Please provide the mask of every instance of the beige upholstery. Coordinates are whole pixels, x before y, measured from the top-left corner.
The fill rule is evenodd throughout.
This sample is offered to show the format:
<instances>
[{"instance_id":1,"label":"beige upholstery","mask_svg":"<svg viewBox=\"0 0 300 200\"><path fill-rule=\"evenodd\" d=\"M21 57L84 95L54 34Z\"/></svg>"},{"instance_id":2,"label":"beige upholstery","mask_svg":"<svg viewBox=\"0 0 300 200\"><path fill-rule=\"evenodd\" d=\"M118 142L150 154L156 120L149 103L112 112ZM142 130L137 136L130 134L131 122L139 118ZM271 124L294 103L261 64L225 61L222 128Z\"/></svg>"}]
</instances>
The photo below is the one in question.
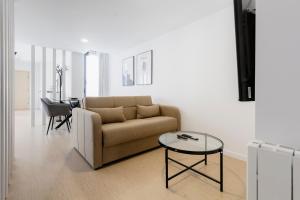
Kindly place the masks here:
<instances>
[{"instance_id":1,"label":"beige upholstery","mask_svg":"<svg viewBox=\"0 0 300 200\"><path fill-rule=\"evenodd\" d=\"M133 106L129 107L127 107L123 108L124 113L126 120L136 119L137 117L137 107Z\"/></svg>"},{"instance_id":2,"label":"beige upholstery","mask_svg":"<svg viewBox=\"0 0 300 200\"><path fill-rule=\"evenodd\" d=\"M73 109L73 123L72 127L73 145L77 150L94 169L101 167L102 165L113 161L122 158L159 146L157 139L162 133L180 130L180 124L181 122L179 110L175 107L169 106L159 106L161 116L142 119L137 119L137 105L150 106L153 104L150 96L131 96L129 97L88 97L83 100L82 107L85 109L77 108ZM122 106L126 120L125 122L103 124L100 114L88 110L86 109L103 108L114 108Z\"/></svg>"},{"instance_id":3,"label":"beige upholstery","mask_svg":"<svg viewBox=\"0 0 300 200\"><path fill-rule=\"evenodd\" d=\"M169 131L177 131L177 121L174 117L161 116L156 117L143 119L139 119L129 120L122 123L106 124L102 126L103 138L103 143L105 147L113 146L131 141L162 134Z\"/></svg>"},{"instance_id":4,"label":"beige upholstery","mask_svg":"<svg viewBox=\"0 0 300 200\"><path fill-rule=\"evenodd\" d=\"M102 127L101 129L102 123L101 118L99 114L86 110L77 108L72 110L72 121L73 125L72 129L73 145L92 167L96 168L102 166L102 149L101 151L102 143Z\"/></svg>"},{"instance_id":5,"label":"beige upholstery","mask_svg":"<svg viewBox=\"0 0 300 200\"><path fill-rule=\"evenodd\" d=\"M178 131L181 130L181 117L179 109L177 107L164 105L160 105L160 108L161 116L168 116L173 117L177 119L177 129Z\"/></svg>"},{"instance_id":6,"label":"beige upholstery","mask_svg":"<svg viewBox=\"0 0 300 200\"><path fill-rule=\"evenodd\" d=\"M83 104L84 108L109 108L123 106L124 108L126 107L130 107L140 105L149 106L147 105L152 105L152 100L150 96L123 96L119 97L88 97L83 100Z\"/></svg>"},{"instance_id":7,"label":"beige upholstery","mask_svg":"<svg viewBox=\"0 0 300 200\"><path fill-rule=\"evenodd\" d=\"M119 106L121 107L111 108L91 108L87 109L89 110L96 113L100 115L102 119L102 123L104 124L111 123L120 122L124 122L126 119L124 115L123 108L123 107Z\"/></svg>"},{"instance_id":8,"label":"beige upholstery","mask_svg":"<svg viewBox=\"0 0 300 200\"><path fill-rule=\"evenodd\" d=\"M115 146L107 147L103 147L103 164L106 164L119 159L132 155L139 153L145 150L152 149L159 146L158 139L159 135L155 135L155 136L145 138L121 144Z\"/></svg>"},{"instance_id":9,"label":"beige upholstery","mask_svg":"<svg viewBox=\"0 0 300 200\"><path fill-rule=\"evenodd\" d=\"M152 117L159 116L160 114L160 110L159 105L145 106L137 105L137 118L140 119Z\"/></svg>"}]
</instances>

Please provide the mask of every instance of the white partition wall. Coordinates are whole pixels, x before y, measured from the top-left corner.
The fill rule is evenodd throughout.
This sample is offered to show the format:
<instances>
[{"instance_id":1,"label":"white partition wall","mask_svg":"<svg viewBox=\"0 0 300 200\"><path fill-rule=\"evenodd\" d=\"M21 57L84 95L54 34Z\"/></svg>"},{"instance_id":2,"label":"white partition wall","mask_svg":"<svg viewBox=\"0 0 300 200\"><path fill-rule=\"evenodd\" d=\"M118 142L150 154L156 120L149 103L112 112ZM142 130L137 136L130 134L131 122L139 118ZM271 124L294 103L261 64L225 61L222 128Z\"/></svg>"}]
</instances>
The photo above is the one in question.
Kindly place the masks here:
<instances>
[{"instance_id":1,"label":"white partition wall","mask_svg":"<svg viewBox=\"0 0 300 200\"><path fill-rule=\"evenodd\" d=\"M42 62L43 54L43 48L39 46L35 46L35 109L40 110L41 108L41 102L40 98L42 97L42 86L43 82L42 77L43 75L42 70L43 60ZM41 118L39 118L39 123L41 122Z\"/></svg>"},{"instance_id":2,"label":"white partition wall","mask_svg":"<svg viewBox=\"0 0 300 200\"><path fill-rule=\"evenodd\" d=\"M72 97L72 52L70 51L55 49L33 45L30 45L31 49L29 53L30 57L30 66L29 68L31 76L30 103L31 101L31 122L32 126L39 125L45 125L47 120L46 115L42 108L40 99L46 97L52 100L58 100L59 96L59 80L56 71L56 66L62 66L67 69L63 72L62 93L62 99ZM42 118L38 118L39 114L36 112L42 112ZM85 67L79 63L78 65L78 69Z\"/></svg>"},{"instance_id":3,"label":"white partition wall","mask_svg":"<svg viewBox=\"0 0 300 200\"><path fill-rule=\"evenodd\" d=\"M62 78L62 83L63 81L62 87L62 91L63 91L62 95L62 99L65 99L66 97L66 72L64 72ZM65 67L66 67L66 52L64 49L62 52L62 66Z\"/></svg>"},{"instance_id":4,"label":"white partition wall","mask_svg":"<svg viewBox=\"0 0 300 200\"><path fill-rule=\"evenodd\" d=\"M300 151L296 151L295 153L295 157L293 163L293 178L294 176L293 181L293 187L294 189L293 188L294 193L293 196L293 200L300 200L300 189L299 191L300 185Z\"/></svg>"},{"instance_id":5,"label":"white partition wall","mask_svg":"<svg viewBox=\"0 0 300 200\"><path fill-rule=\"evenodd\" d=\"M294 0L261 0L256 2L257 12L256 19L257 23L256 32L256 120L256 139L277 144L282 144L300 149L300 125L299 121L300 105L300 91L299 93L300 80L299 76L300 72L300 67L299 50L300 42L299 38L300 32L300 28L299 24L300 14L299 9L300 5L300 1Z\"/></svg>"},{"instance_id":6,"label":"white partition wall","mask_svg":"<svg viewBox=\"0 0 300 200\"><path fill-rule=\"evenodd\" d=\"M35 74L35 68L36 64L35 55L35 47L33 44L31 47L31 66L30 81L31 79L30 99L31 119L31 126L34 127L35 125L35 113L36 107L35 102L36 98L35 79L36 81Z\"/></svg>"},{"instance_id":7,"label":"white partition wall","mask_svg":"<svg viewBox=\"0 0 300 200\"><path fill-rule=\"evenodd\" d=\"M68 51L65 54L65 60L66 64L65 66L67 67L67 71L65 73L65 81L64 79L65 85L65 95L68 99L68 97L72 97L72 78L73 80L72 73L73 68L72 61L72 52Z\"/></svg>"},{"instance_id":8,"label":"white partition wall","mask_svg":"<svg viewBox=\"0 0 300 200\"><path fill-rule=\"evenodd\" d=\"M107 96L108 94L109 86L108 84L109 80L108 76L109 78L109 55L105 53L100 53L99 56L99 73L100 71L99 78L99 86L100 84L99 91L99 95L102 96Z\"/></svg>"},{"instance_id":9,"label":"white partition wall","mask_svg":"<svg viewBox=\"0 0 300 200\"><path fill-rule=\"evenodd\" d=\"M299 50L300 42L299 38L300 32L300 28L299 24L300 14L299 9L300 5L300 1L294 0L258 0L256 3L256 113L255 122L256 128L255 135L256 139L277 145L286 146L296 150L300 149L300 125L299 121L300 111L300 94L299 90L300 82L300 67ZM261 150L261 154L258 155L259 161L258 169L260 169L262 182L258 186L258 199L264 200L265 199L295 200L300 198L299 193L299 155L296 154L291 161L291 152L286 151L278 153L266 148Z\"/></svg>"},{"instance_id":10,"label":"white partition wall","mask_svg":"<svg viewBox=\"0 0 300 200\"><path fill-rule=\"evenodd\" d=\"M0 199L4 200L7 195L8 191L9 176L11 167L11 163L13 150L14 120L13 110L14 108L14 41L14 19L13 15L14 11L14 6L13 1L9 0L0 0L0 67Z\"/></svg>"},{"instance_id":11,"label":"white partition wall","mask_svg":"<svg viewBox=\"0 0 300 200\"><path fill-rule=\"evenodd\" d=\"M53 58L52 60L53 53L51 48L46 48L46 72L47 76L46 81L46 97L48 98L52 97L51 93L50 92L52 89L53 80L52 78L53 74L52 68L53 64L52 66Z\"/></svg>"},{"instance_id":12,"label":"white partition wall","mask_svg":"<svg viewBox=\"0 0 300 200\"><path fill-rule=\"evenodd\" d=\"M258 149L260 146L260 144L256 143L250 143L248 146L248 153L247 172L247 178L248 182L247 191L247 200L257 200L258 193L257 188L258 183L257 182L257 168L258 164L257 160L258 156Z\"/></svg>"},{"instance_id":13,"label":"white partition wall","mask_svg":"<svg viewBox=\"0 0 300 200\"><path fill-rule=\"evenodd\" d=\"M81 98L83 98L84 94L84 56L82 53L72 52L72 97Z\"/></svg>"},{"instance_id":14,"label":"white partition wall","mask_svg":"<svg viewBox=\"0 0 300 200\"><path fill-rule=\"evenodd\" d=\"M55 99L56 99L56 61L57 63L56 58L56 49L53 49L52 64L52 92L51 90L52 94L52 98Z\"/></svg>"},{"instance_id":15,"label":"white partition wall","mask_svg":"<svg viewBox=\"0 0 300 200\"><path fill-rule=\"evenodd\" d=\"M46 77L47 79L46 72L46 47L43 47L42 50L42 98L45 98L46 96ZM46 123L46 115L45 111L43 111L42 118L42 124L45 125Z\"/></svg>"}]
</instances>

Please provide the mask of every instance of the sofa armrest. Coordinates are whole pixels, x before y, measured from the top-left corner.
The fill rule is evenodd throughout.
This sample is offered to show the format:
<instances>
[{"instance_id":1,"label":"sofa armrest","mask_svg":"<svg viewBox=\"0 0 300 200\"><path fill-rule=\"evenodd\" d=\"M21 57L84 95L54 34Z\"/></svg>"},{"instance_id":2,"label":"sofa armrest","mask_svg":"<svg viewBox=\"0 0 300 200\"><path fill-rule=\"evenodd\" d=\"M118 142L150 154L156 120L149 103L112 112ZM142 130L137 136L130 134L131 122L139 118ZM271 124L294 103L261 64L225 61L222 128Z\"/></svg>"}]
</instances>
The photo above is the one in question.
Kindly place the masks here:
<instances>
[{"instance_id":1,"label":"sofa armrest","mask_svg":"<svg viewBox=\"0 0 300 200\"><path fill-rule=\"evenodd\" d=\"M177 119L177 123L178 125L177 130L180 131L181 129L181 115L179 109L177 107L164 105L160 105L160 111L162 116L168 116L173 117Z\"/></svg>"},{"instance_id":2,"label":"sofa armrest","mask_svg":"<svg viewBox=\"0 0 300 200\"><path fill-rule=\"evenodd\" d=\"M78 108L74 108L72 111L72 128L73 146L85 159L90 165L94 170L102 166L102 131L101 127L102 125L102 121L100 115L96 113L84 109Z\"/></svg>"}]
</instances>

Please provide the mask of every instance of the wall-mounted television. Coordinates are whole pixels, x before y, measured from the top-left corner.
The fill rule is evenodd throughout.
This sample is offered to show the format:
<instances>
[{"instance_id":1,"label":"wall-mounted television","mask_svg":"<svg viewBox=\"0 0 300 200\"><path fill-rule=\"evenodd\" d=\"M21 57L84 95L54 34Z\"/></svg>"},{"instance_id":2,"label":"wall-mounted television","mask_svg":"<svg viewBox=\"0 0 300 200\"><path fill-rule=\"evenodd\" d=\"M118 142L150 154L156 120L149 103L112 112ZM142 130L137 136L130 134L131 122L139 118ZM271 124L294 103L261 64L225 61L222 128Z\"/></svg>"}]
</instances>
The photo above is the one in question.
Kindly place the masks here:
<instances>
[{"instance_id":1,"label":"wall-mounted television","mask_svg":"<svg viewBox=\"0 0 300 200\"><path fill-rule=\"evenodd\" d=\"M239 101L255 101L255 17L255 10L243 9L242 0L233 0L234 2L235 29L236 35L236 47L237 57L238 79L239 97Z\"/></svg>"}]
</instances>

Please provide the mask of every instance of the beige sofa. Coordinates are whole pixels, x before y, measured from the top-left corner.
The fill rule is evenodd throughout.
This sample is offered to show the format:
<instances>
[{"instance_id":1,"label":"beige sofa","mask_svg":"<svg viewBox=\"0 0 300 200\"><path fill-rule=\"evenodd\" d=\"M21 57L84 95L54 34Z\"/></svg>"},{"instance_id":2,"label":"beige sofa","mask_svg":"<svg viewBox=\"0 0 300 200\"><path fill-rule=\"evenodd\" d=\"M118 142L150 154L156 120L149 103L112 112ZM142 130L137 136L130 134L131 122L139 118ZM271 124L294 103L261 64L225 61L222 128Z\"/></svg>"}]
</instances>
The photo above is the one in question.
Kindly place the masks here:
<instances>
[{"instance_id":1,"label":"beige sofa","mask_svg":"<svg viewBox=\"0 0 300 200\"><path fill-rule=\"evenodd\" d=\"M180 124L181 122L179 110L175 107L162 105L159 105L159 116L151 117L150 118L136 119L140 108L144 106L146 108L152 105L152 100L150 96L123 96L121 97L88 97L83 100L82 108L77 108L72 111L73 117L72 132L74 148L82 155L92 168L96 169L107 163L154 148L159 146L158 142L158 138L162 133L180 130ZM124 122L110 123L103 123L103 120L99 113L93 111L99 108L116 108L117 110L121 107L126 119Z\"/></svg>"}]
</instances>

